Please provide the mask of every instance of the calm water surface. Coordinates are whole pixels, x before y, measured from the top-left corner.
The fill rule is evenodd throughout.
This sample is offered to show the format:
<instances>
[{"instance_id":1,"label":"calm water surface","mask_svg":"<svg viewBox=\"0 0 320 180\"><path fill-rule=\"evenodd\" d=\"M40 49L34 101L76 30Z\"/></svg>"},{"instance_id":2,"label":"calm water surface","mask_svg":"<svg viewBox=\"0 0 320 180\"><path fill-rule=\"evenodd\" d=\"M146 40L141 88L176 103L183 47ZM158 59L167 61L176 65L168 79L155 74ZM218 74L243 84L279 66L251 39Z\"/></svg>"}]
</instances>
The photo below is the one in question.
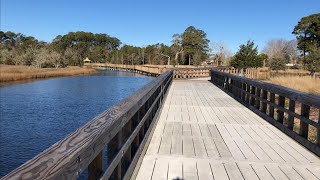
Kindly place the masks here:
<instances>
[{"instance_id":1,"label":"calm water surface","mask_svg":"<svg viewBox=\"0 0 320 180\"><path fill-rule=\"evenodd\" d=\"M137 75L132 73L110 71L101 71L101 74L89 76L68 77L37 81L29 83L0 87L0 177L5 175L67 135L86 123L94 117L151 81L154 78Z\"/></svg>"}]
</instances>

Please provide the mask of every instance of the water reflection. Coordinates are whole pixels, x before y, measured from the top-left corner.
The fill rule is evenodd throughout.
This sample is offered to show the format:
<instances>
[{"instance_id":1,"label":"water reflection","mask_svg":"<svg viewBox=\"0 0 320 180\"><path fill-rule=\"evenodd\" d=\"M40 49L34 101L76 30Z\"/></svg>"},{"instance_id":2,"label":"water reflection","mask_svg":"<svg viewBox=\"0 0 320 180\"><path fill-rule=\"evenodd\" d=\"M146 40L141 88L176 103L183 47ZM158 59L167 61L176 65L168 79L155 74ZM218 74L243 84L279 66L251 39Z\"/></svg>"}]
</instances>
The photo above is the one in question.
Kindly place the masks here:
<instances>
[{"instance_id":1,"label":"water reflection","mask_svg":"<svg viewBox=\"0 0 320 180\"><path fill-rule=\"evenodd\" d=\"M51 145L75 130L100 113L126 97L152 80L153 78L126 72L106 71L100 71L99 75L94 75L71 77L58 78L0 87L0 170L0 176L3 176L33 157Z\"/></svg>"}]
</instances>

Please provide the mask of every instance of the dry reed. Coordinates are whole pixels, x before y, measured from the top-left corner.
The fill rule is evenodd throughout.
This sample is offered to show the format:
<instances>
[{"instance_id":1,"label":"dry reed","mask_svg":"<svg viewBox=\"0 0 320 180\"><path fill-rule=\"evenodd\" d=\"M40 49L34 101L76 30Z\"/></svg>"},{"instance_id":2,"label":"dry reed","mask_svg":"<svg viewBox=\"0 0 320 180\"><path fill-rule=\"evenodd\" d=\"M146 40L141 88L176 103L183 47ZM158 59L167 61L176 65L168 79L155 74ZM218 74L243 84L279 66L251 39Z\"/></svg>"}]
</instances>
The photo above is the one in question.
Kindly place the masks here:
<instances>
[{"instance_id":1,"label":"dry reed","mask_svg":"<svg viewBox=\"0 0 320 180\"><path fill-rule=\"evenodd\" d=\"M310 93L316 94L320 94L320 79L318 78L315 79L309 76L305 76L301 77L297 76L280 76L278 77L273 77L269 80L267 82L284 86L290 88L305 92Z\"/></svg>"},{"instance_id":2,"label":"dry reed","mask_svg":"<svg viewBox=\"0 0 320 180\"><path fill-rule=\"evenodd\" d=\"M43 78L60 77L67 76L71 76L88 74L92 74L96 72L94 69L77 67L57 68L36 68L29 66L16 66L4 65L0 65L0 82L9 82L14 81L25 80Z\"/></svg>"}]
</instances>

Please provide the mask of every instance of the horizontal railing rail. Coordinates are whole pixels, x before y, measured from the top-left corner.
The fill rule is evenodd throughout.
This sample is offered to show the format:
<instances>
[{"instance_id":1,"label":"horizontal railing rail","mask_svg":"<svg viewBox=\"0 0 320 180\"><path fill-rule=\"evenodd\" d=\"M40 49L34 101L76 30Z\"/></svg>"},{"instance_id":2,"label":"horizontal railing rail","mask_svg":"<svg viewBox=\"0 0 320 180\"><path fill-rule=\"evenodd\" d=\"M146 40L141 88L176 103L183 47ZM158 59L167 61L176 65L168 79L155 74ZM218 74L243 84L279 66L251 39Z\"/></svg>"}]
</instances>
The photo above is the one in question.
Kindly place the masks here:
<instances>
[{"instance_id":1,"label":"horizontal railing rail","mask_svg":"<svg viewBox=\"0 0 320 180\"><path fill-rule=\"evenodd\" d=\"M213 68L211 71L211 82L228 93L240 102L245 105L279 129L314 153L320 156L320 96L318 95L306 93L281 86L264 82L253 80L223 72Z\"/></svg>"},{"instance_id":2,"label":"horizontal railing rail","mask_svg":"<svg viewBox=\"0 0 320 180\"><path fill-rule=\"evenodd\" d=\"M161 107L163 99L173 78L173 70L171 69L157 77L151 82L130 96L121 101L69 135L10 173L1 179L77 179L84 170L88 168L88 179L129 179L133 171L148 137L154 124ZM108 166L103 169L104 159L104 153L106 153Z\"/></svg>"}]
</instances>

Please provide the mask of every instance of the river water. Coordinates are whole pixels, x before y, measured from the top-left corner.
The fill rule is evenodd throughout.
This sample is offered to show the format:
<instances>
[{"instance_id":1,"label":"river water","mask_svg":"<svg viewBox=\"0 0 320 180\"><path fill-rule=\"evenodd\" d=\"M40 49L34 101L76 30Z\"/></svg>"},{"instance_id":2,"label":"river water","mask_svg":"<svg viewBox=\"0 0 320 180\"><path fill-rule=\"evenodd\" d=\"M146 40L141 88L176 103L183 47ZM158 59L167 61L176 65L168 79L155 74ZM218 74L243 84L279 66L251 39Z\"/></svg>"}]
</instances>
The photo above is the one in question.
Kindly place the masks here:
<instances>
[{"instance_id":1,"label":"river water","mask_svg":"<svg viewBox=\"0 0 320 180\"><path fill-rule=\"evenodd\" d=\"M10 86L0 87L0 177L5 175L67 135L83 125L94 117L134 92L152 80L153 78L126 72L106 71L100 71L99 75L94 75L71 77L67 77L36 81L28 83L12 85Z\"/></svg>"}]
</instances>

